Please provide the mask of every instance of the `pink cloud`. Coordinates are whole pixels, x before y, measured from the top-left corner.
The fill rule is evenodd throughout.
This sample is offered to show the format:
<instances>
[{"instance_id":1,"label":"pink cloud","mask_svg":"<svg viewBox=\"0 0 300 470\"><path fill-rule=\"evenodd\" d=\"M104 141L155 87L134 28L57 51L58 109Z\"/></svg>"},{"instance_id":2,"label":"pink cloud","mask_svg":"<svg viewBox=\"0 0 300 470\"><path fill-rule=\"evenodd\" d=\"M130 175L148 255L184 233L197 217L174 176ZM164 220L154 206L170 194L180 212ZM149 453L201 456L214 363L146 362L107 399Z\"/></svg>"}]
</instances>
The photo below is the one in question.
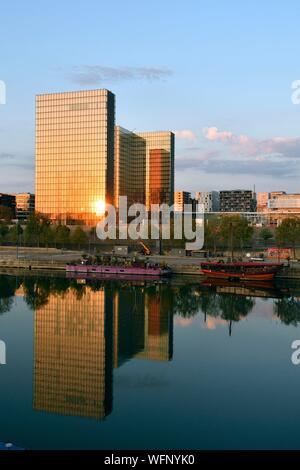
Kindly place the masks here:
<instances>
[{"instance_id":1,"label":"pink cloud","mask_svg":"<svg viewBox=\"0 0 300 470\"><path fill-rule=\"evenodd\" d=\"M290 158L296 158L300 156L300 138L286 137L275 137L268 139L256 139L243 134L237 135L230 131L221 131L216 127L207 127L202 130L204 135L209 141L216 142L220 142L229 146L233 154L244 155L251 157L263 158L265 156L275 155Z\"/></svg>"},{"instance_id":2,"label":"pink cloud","mask_svg":"<svg viewBox=\"0 0 300 470\"><path fill-rule=\"evenodd\" d=\"M197 138L194 132L190 130L178 130L180 131L175 131L175 134L178 139L182 139L186 140L195 141Z\"/></svg>"}]
</instances>

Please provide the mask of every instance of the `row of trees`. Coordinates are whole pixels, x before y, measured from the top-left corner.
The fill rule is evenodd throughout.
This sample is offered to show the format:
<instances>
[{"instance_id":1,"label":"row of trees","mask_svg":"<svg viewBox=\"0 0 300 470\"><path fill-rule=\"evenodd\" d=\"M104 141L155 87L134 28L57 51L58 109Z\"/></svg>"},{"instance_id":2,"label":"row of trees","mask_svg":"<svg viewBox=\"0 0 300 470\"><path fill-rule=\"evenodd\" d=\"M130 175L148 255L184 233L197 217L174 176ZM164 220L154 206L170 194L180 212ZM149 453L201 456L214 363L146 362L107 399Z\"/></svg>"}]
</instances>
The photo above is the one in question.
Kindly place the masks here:
<instances>
[{"instance_id":1,"label":"row of trees","mask_svg":"<svg viewBox=\"0 0 300 470\"><path fill-rule=\"evenodd\" d=\"M233 258L235 248L243 249L246 243L250 241L253 235L254 230L253 228L246 219L238 215L234 215L230 216L218 217L210 218L207 222L205 228L205 247L213 251L214 255L216 255L218 249L225 247L229 249Z\"/></svg>"},{"instance_id":2,"label":"row of trees","mask_svg":"<svg viewBox=\"0 0 300 470\"><path fill-rule=\"evenodd\" d=\"M81 227L77 226L73 232L65 225L59 224L54 226L46 215L35 213L30 216L24 229L24 231L19 223L10 227L4 220L0 224L0 244L8 242L15 244L19 244L22 240L23 244L30 246L56 246L56 245L64 247L70 245L78 246L79 250L80 247L88 244L89 237L85 231L83 231Z\"/></svg>"},{"instance_id":3,"label":"row of trees","mask_svg":"<svg viewBox=\"0 0 300 470\"><path fill-rule=\"evenodd\" d=\"M233 256L234 249L243 249L246 244L250 242L253 236L254 232L253 228L246 219L238 215L218 217L209 219L205 228L205 244L206 248L212 250L215 255L219 248L228 248ZM269 228L261 228L259 236L265 243L274 238L278 247L288 247L293 249L293 255L296 259L296 248L300 243L300 219L291 217L281 221L280 225L276 228L274 234Z\"/></svg>"},{"instance_id":4,"label":"row of trees","mask_svg":"<svg viewBox=\"0 0 300 470\"><path fill-rule=\"evenodd\" d=\"M18 224L10 226L8 221L4 217L0 223L0 244L7 243L17 244L21 243L30 246L61 246L63 247L71 245L81 247L87 245L92 237L95 241L95 228L91 229L89 233L85 232L79 225L72 232L69 227L63 224L53 225L48 217L43 214L36 212L31 215L28 220L24 229ZM219 249L228 249L233 257L235 249L243 250L251 241L254 233L254 229L245 218L238 215L227 215L222 217L211 217L206 221L205 232L205 248L211 250L215 255ZM285 218L276 229L274 234L267 227L260 230L259 237L266 243L275 236L276 244L281 247L288 247L292 248L296 258L296 248L300 243L300 219L292 218Z\"/></svg>"}]
</instances>

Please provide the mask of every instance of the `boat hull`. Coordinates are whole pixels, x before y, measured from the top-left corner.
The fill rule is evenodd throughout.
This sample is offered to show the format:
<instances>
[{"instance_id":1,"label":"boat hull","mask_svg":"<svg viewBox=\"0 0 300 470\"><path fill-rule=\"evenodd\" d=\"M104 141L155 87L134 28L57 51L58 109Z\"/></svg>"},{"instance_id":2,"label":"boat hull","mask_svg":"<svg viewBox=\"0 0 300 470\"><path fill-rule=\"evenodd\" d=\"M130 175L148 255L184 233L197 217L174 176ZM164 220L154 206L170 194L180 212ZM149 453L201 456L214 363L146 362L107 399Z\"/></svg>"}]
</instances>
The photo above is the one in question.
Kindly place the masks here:
<instances>
[{"instance_id":1,"label":"boat hull","mask_svg":"<svg viewBox=\"0 0 300 470\"><path fill-rule=\"evenodd\" d=\"M225 263L208 262L204 263L201 263L201 269L203 274L210 278L230 280L257 281L268 281L272 280L283 265L279 263L255 263L247 262Z\"/></svg>"},{"instance_id":2,"label":"boat hull","mask_svg":"<svg viewBox=\"0 0 300 470\"><path fill-rule=\"evenodd\" d=\"M254 274L250 273L241 273L219 272L215 272L210 270L202 269L202 273L209 277L217 279L232 279L249 280L254 280L265 281L274 279L276 272L270 273L258 273Z\"/></svg>"}]
</instances>

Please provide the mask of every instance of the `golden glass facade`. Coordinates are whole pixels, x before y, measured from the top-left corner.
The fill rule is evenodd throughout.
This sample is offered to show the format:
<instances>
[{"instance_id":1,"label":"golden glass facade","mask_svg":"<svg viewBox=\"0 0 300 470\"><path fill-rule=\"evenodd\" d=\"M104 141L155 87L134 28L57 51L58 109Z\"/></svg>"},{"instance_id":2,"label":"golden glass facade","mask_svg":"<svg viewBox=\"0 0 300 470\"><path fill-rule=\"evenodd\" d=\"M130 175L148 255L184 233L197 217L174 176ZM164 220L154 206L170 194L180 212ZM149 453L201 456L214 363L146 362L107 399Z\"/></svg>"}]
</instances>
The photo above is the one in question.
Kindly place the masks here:
<instances>
[{"instance_id":1,"label":"golden glass facade","mask_svg":"<svg viewBox=\"0 0 300 470\"><path fill-rule=\"evenodd\" d=\"M119 126L115 127L115 203L118 208L119 196L127 196L129 206L137 202L145 204L146 164L146 143L144 139L129 131Z\"/></svg>"},{"instance_id":2,"label":"golden glass facade","mask_svg":"<svg viewBox=\"0 0 300 470\"><path fill-rule=\"evenodd\" d=\"M43 306L35 312L35 341L34 364L34 409L54 413L91 418L100 420L110 413L112 408L112 370L113 366L112 345L113 326L112 309L112 299L108 289L95 292L88 287L80 295L70 287L63 295L50 294L47 304Z\"/></svg>"},{"instance_id":3,"label":"golden glass facade","mask_svg":"<svg viewBox=\"0 0 300 470\"><path fill-rule=\"evenodd\" d=\"M148 210L150 210L152 204L160 204L165 203L171 206L174 201L174 168L175 138L173 133L168 131L161 131L157 132L148 132L138 133L137 135L143 138L146 143L146 205Z\"/></svg>"},{"instance_id":4,"label":"golden glass facade","mask_svg":"<svg viewBox=\"0 0 300 470\"><path fill-rule=\"evenodd\" d=\"M116 205L120 196L127 195L129 205L137 202L145 204L150 211L151 204L160 204L164 203L172 205L174 199L173 195L174 191L174 134L168 131L158 132L154 132L134 133L120 127L116 127L115 142L115 191Z\"/></svg>"},{"instance_id":5,"label":"golden glass facade","mask_svg":"<svg viewBox=\"0 0 300 470\"><path fill-rule=\"evenodd\" d=\"M82 223L94 226L102 212L105 202L114 202L114 131L115 109L115 96L109 90L90 90L88 91L70 92L41 95L36 96L36 210L48 215L52 220L70 224L75 223Z\"/></svg>"}]
</instances>

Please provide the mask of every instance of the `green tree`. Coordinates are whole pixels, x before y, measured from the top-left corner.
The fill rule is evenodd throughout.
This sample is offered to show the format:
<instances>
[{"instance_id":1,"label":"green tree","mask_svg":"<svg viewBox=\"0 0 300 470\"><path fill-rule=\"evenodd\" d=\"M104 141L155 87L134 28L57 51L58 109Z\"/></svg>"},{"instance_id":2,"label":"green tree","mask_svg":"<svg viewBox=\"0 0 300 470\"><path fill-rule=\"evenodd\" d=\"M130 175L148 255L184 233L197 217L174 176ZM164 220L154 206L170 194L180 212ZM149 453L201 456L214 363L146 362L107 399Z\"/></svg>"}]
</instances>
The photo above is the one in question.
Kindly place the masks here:
<instances>
[{"instance_id":1,"label":"green tree","mask_svg":"<svg viewBox=\"0 0 300 470\"><path fill-rule=\"evenodd\" d=\"M49 218L45 215L39 212L35 212L30 215L27 222L24 233L24 238L26 243L30 245L36 246L40 246L40 242L44 242L43 234L48 226L50 226L50 222Z\"/></svg>"},{"instance_id":2,"label":"green tree","mask_svg":"<svg viewBox=\"0 0 300 470\"><path fill-rule=\"evenodd\" d=\"M262 228L259 233L260 238L266 243L271 239L273 238L273 233L267 228Z\"/></svg>"},{"instance_id":3,"label":"green tree","mask_svg":"<svg viewBox=\"0 0 300 470\"><path fill-rule=\"evenodd\" d=\"M232 259L234 255L234 248L243 248L244 244L250 240L253 234L253 228L245 218L238 215L228 215L221 218L221 225L220 232L223 238L225 246L226 244L231 253Z\"/></svg>"},{"instance_id":4,"label":"green tree","mask_svg":"<svg viewBox=\"0 0 300 470\"><path fill-rule=\"evenodd\" d=\"M16 223L18 224L13 225L9 230L8 236L7 237L10 242L16 245L19 241L20 237L23 233L23 230L20 224Z\"/></svg>"},{"instance_id":5,"label":"green tree","mask_svg":"<svg viewBox=\"0 0 300 470\"><path fill-rule=\"evenodd\" d=\"M3 244L3 243L6 239L7 235L9 232L9 228L7 224L3 222L0 222L0 243Z\"/></svg>"},{"instance_id":6,"label":"green tree","mask_svg":"<svg viewBox=\"0 0 300 470\"><path fill-rule=\"evenodd\" d=\"M88 242L88 235L83 231L81 227L77 226L74 231L71 235L71 240L72 244L77 245L79 250L82 245L86 245Z\"/></svg>"},{"instance_id":7,"label":"green tree","mask_svg":"<svg viewBox=\"0 0 300 470\"><path fill-rule=\"evenodd\" d=\"M65 246L69 244L70 242L70 228L65 225L58 224L55 230L55 242L60 245Z\"/></svg>"},{"instance_id":8,"label":"green tree","mask_svg":"<svg viewBox=\"0 0 300 470\"><path fill-rule=\"evenodd\" d=\"M276 240L279 246L290 245L293 250L293 255L296 259L296 247L300 242L300 220L296 218L287 218L282 220L281 224L276 228Z\"/></svg>"},{"instance_id":9,"label":"green tree","mask_svg":"<svg viewBox=\"0 0 300 470\"><path fill-rule=\"evenodd\" d=\"M48 224L44 224L41 226L40 235L40 243L47 247L49 246L49 244L53 243L55 238L55 233L53 228L51 224L50 223Z\"/></svg>"},{"instance_id":10,"label":"green tree","mask_svg":"<svg viewBox=\"0 0 300 470\"><path fill-rule=\"evenodd\" d=\"M2 220L8 223L11 222L12 218L13 218L13 214L12 209L6 206L0 205L0 220Z\"/></svg>"},{"instance_id":11,"label":"green tree","mask_svg":"<svg viewBox=\"0 0 300 470\"><path fill-rule=\"evenodd\" d=\"M213 250L214 256L216 255L218 245L220 244L221 240L221 219L216 217L212 218L211 216L207 221L205 227L205 244L206 248Z\"/></svg>"}]
</instances>

